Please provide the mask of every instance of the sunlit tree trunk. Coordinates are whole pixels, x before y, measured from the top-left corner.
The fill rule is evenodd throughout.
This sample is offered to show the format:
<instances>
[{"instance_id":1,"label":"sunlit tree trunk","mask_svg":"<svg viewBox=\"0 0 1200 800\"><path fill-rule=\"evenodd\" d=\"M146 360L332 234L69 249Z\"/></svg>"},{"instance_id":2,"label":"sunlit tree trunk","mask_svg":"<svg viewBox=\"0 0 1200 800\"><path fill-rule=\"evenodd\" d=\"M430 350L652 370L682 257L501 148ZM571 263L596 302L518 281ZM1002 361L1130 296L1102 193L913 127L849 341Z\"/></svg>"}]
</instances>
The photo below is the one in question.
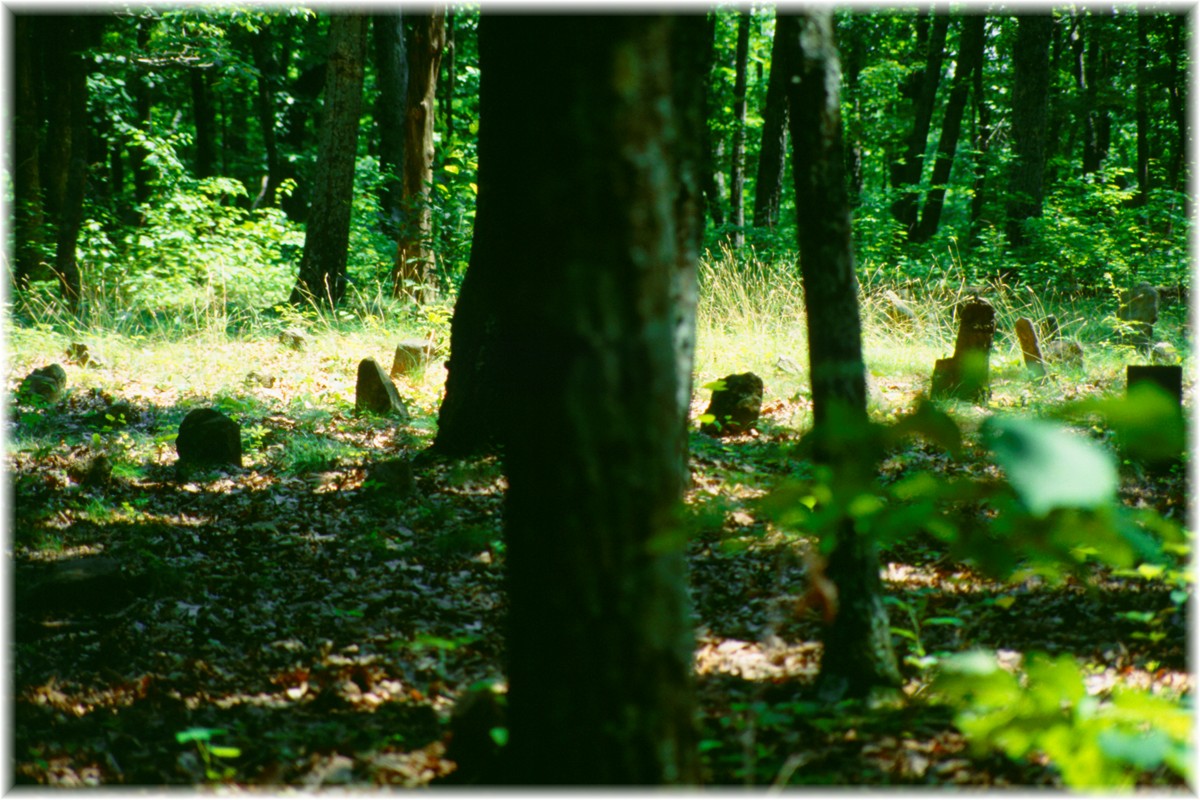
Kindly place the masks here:
<instances>
[{"instance_id":1,"label":"sunlit tree trunk","mask_svg":"<svg viewBox=\"0 0 1200 800\"><path fill-rule=\"evenodd\" d=\"M949 18L945 12L936 12L931 21L925 69L909 88L913 98L913 124L902 158L891 165L891 186L903 191L891 207L894 218L910 233L918 223L918 198L917 187L923 173L924 158L935 107L936 94L940 82Z\"/></svg>"},{"instance_id":2,"label":"sunlit tree trunk","mask_svg":"<svg viewBox=\"0 0 1200 800\"><path fill-rule=\"evenodd\" d=\"M340 303L345 292L346 274L358 131L362 91L368 17L360 14L336 14L331 17L329 36L329 55L325 93L325 110L321 127L312 203L297 283L289 300L293 304L319 302L333 307Z\"/></svg>"},{"instance_id":3,"label":"sunlit tree trunk","mask_svg":"<svg viewBox=\"0 0 1200 800\"><path fill-rule=\"evenodd\" d=\"M800 17L797 66L789 94L798 239L807 321L817 459L843 474L869 475L876 465L865 462L862 448L854 447L853 434L867 424L866 388L844 159L839 97L839 68L830 12L821 10ZM836 542L825 570L837 589L837 613L822 634L823 652L819 682L824 697L865 696L874 687L899 685L899 674L882 597L879 560L872 540L857 533L848 515L838 526Z\"/></svg>"},{"instance_id":4,"label":"sunlit tree trunk","mask_svg":"<svg viewBox=\"0 0 1200 800\"><path fill-rule=\"evenodd\" d=\"M716 148L721 142L714 142L709 124L710 112L709 99L713 68L715 61L717 12L709 12L706 16L705 39L703 45L704 58L700 76L703 95L701 141L702 151L701 173L702 187L708 214L715 226L721 226L725 223L723 175L720 171L718 154Z\"/></svg>"},{"instance_id":5,"label":"sunlit tree trunk","mask_svg":"<svg viewBox=\"0 0 1200 800\"><path fill-rule=\"evenodd\" d=\"M407 14L407 31L408 85L405 126L405 160L402 179L405 220L401 230L393 273L393 291L397 296L408 293L420 301L432 276L433 259L432 242L432 213L429 207L429 196L434 156L434 108L440 61L445 40L445 6L434 8L431 13Z\"/></svg>"}]
</instances>

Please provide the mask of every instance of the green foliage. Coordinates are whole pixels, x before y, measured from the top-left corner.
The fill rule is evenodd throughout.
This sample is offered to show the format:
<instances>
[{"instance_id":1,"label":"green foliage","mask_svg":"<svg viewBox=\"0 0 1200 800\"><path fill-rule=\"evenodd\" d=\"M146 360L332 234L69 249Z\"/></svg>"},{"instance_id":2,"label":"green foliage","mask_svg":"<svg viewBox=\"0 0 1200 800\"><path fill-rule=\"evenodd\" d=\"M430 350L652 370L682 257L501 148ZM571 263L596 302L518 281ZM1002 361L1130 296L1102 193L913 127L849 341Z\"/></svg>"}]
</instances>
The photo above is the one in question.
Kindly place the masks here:
<instances>
[{"instance_id":1,"label":"green foliage","mask_svg":"<svg viewBox=\"0 0 1200 800\"><path fill-rule=\"evenodd\" d=\"M1069 654L1055 657L1039 653L1030 653L1020 674L1002 668L992 654L975 651L944 658L933 690L961 708L954 721L978 749L997 748L1014 760L1043 752L1060 771L1067 786L1077 789L1132 787L1139 773L1164 767L1190 781L1192 777L1191 704L1119 685L1107 701L1087 692L1084 673Z\"/></svg>"}]
</instances>

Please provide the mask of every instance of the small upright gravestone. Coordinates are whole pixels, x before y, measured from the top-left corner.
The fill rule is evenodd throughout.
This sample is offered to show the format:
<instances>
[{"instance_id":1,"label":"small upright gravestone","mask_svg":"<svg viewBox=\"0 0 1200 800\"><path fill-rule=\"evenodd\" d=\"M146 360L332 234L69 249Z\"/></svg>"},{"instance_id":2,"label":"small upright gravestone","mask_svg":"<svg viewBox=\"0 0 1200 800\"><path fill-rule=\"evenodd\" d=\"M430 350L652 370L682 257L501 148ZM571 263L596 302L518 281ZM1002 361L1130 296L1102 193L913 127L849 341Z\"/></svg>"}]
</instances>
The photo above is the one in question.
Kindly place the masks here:
<instances>
[{"instance_id":1,"label":"small upright gravestone","mask_svg":"<svg viewBox=\"0 0 1200 800\"><path fill-rule=\"evenodd\" d=\"M974 298L958 307L959 329L952 358L936 360L931 383L931 398L948 396L976 402L987 398L989 391L989 359L995 332L995 311L991 304L980 298Z\"/></svg>"},{"instance_id":2,"label":"small upright gravestone","mask_svg":"<svg viewBox=\"0 0 1200 800\"><path fill-rule=\"evenodd\" d=\"M1030 319L1022 317L1017 320L1015 324L1016 334L1021 347L1027 369L1034 378L1041 378L1046 375L1046 371L1036 332L1033 323Z\"/></svg>"},{"instance_id":3,"label":"small upright gravestone","mask_svg":"<svg viewBox=\"0 0 1200 800\"><path fill-rule=\"evenodd\" d=\"M26 398L37 397L49 404L57 403L62 397L65 391L67 380L65 370L58 364L52 364L33 371L23 379L18 390L18 396Z\"/></svg>"},{"instance_id":4,"label":"small upright gravestone","mask_svg":"<svg viewBox=\"0 0 1200 800\"><path fill-rule=\"evenodd\" d=\"M723 386L714 390L706 413L715 419L702 425L701 431L706 434L720 436L735 435L747 432L760 416L764 389L763 380L751 372L729 375L721 379Z\"/></svg>"},{"instance_id":5,"label":"small upright gravestone","mask_svg":"<svg viewBox=\"0 0 1200 800\"><path fill-rule=\"evenodd\" d=\"M379 414L396 413L407 419L408 413L392 380L374 359L366 358L359 363L357 374L355 409L357 414L367 411Z\"/></svg>"},{"instance_id":6,"label":"small upright gravestone","mask_svg":"<svg viewBox=\"0 0 1200 800\"><path fill-rule=\"evenodd\" d=\"M433 344L427 340L414 338L400 341L397 345L390 374L394 378L420 367L433 358L435 351Z\"/></svg>"},{"instance_id":7,"label":"small upright gravestone","mask_svg":"<svg viewBox=\"0 0 1200 800\"><path fill-rule=\"evenodd\" d=\"M1155 287L1146 282L1141 282L1130 291L1118 310L1118 318L1128 324L1124 337L1126 342L1143 350L1153 345L1153 327L1158 318L1159 295Z\"/></svg>"},{"instance_id":8,"label":"small upright gravestone","mask_svg":"<svg viewBox=\"0 0 1200 800\"><path fill-rule=\"evenodd\" d=\"M239 425L221 412L211 408L200 408L188 413L180 425L176 442L180 463L187 465L214 465L227 464L242 467L242 451Z\"/></svg>"}]
</instances>

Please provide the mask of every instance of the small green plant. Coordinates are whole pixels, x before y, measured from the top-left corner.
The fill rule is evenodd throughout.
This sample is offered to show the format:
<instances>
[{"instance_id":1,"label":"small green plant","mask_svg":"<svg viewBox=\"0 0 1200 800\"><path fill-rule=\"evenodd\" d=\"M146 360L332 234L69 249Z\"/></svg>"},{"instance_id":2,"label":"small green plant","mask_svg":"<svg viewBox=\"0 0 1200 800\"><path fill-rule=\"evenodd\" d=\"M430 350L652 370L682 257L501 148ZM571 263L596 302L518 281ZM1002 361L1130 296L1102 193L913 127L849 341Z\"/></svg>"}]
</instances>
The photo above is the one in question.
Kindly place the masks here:
<instances>
[{"instance_id":1,"label":"small green plant","mask_svg":"<svg viewBox=\"0 0 1200 800\"><path fill-rule=\"evenodd\" d=\"M1070 655L1054 657L1036 652L1027 656L1021 673L1007 671L990 653L968 652L944 659L933 691L961 708L954 721L978 750L998 749L1015 760L1041 752L1058 767L1067 786L1078 789L1131 787L1140 773L1164 767L1190 782L1192 775L1191 704L1119 685L1107 701L1087 692L1082 671Z\"/></svg>"},{"instance_id":2,"label":"small green plant","mask_svg":"<svg viewBox=\"0 0 1200 800\"><path fill-rule=\"evenodd\" d=\"M210 781L227 781L233 779L237 773L236 768L224 764L222 760L239 758L242 750L238 747L215 744L212 739L228 734L226 729L197 727L193 727L175 734L176 742L182 745L194 744L203 766L206 779Z\"/></svg>"}]
</instances>

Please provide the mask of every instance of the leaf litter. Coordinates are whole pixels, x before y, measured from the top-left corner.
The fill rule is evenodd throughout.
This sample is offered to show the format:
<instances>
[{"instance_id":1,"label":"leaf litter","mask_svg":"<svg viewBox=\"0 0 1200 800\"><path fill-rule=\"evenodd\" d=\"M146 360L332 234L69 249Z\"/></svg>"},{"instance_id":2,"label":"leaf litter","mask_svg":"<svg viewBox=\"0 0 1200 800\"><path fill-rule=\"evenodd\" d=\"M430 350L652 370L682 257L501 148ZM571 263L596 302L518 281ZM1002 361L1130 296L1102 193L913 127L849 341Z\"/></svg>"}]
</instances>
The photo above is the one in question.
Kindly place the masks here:
<instances>
[{"instance_id":1,"label":"leaf litter","mask_svg":"<svg viewBox=\"0 0 1200 800\"><path fill-rule=\"evenodd\" d=\"M373 461L416 453L427 444L428 427L375 417L356 418L340 407L321 415L282 387L254 388L236 415L255 438L244 469L212 470L178 481L170 435L183 415L177 391L130 383L129 394L74 391L60 408L11 418L8 467L12 488L15 640L12 659L16 782L74 787L107 785L422 786L453 779L457 764L446 757L453 708L477 686L503 686L504 550L500 516L505 481L495 459L420 465L412 495L394 499L370 490L366 469ZM926 701L928 673L907 666L906 703L821 707L807 692L820 664L820 615L804 605L812 545L785 536L757 515L756 501L795 466L787 456L802 399L771 403L758 431L719 443L693 433L690 565L697 638L696 677L706 781L726 785L941 785L1062 787L1061 777L1045 759L1013 760L969 747L947 707ZM1155 638L1138 621L1168 605L1161 590L1144 581L1098 572L1090 583L1000 585L949 559L937 542L910 540L884 551L885 585L895 629L918 626L923 652L957 652L978 646L1014 658L1031 649L1072 654L1090 665L1088 691L1103 695L1118 685L1146 686L1173 696L1191 695L1184 620L1169 619ZM1179 514L1186 507L1184 478L1176 476L1122 485L1125 501ZM884 464L882 472L985 470L981 463L953 464L927 447L915 444ZM50 599L58 564L89 560L120 564ZM101 451L117 462L110 482L85 486L86 463ZM336 443L327 458L288 460L287 447L319 438ZM120 401L133 410L121 428L99 423L96 415ZM1144 785L1172 784L1174 779L1158 772L1143 776ZM437 413L432 406L415 409L414 422Z\"/></svg>"}]
</instances>

